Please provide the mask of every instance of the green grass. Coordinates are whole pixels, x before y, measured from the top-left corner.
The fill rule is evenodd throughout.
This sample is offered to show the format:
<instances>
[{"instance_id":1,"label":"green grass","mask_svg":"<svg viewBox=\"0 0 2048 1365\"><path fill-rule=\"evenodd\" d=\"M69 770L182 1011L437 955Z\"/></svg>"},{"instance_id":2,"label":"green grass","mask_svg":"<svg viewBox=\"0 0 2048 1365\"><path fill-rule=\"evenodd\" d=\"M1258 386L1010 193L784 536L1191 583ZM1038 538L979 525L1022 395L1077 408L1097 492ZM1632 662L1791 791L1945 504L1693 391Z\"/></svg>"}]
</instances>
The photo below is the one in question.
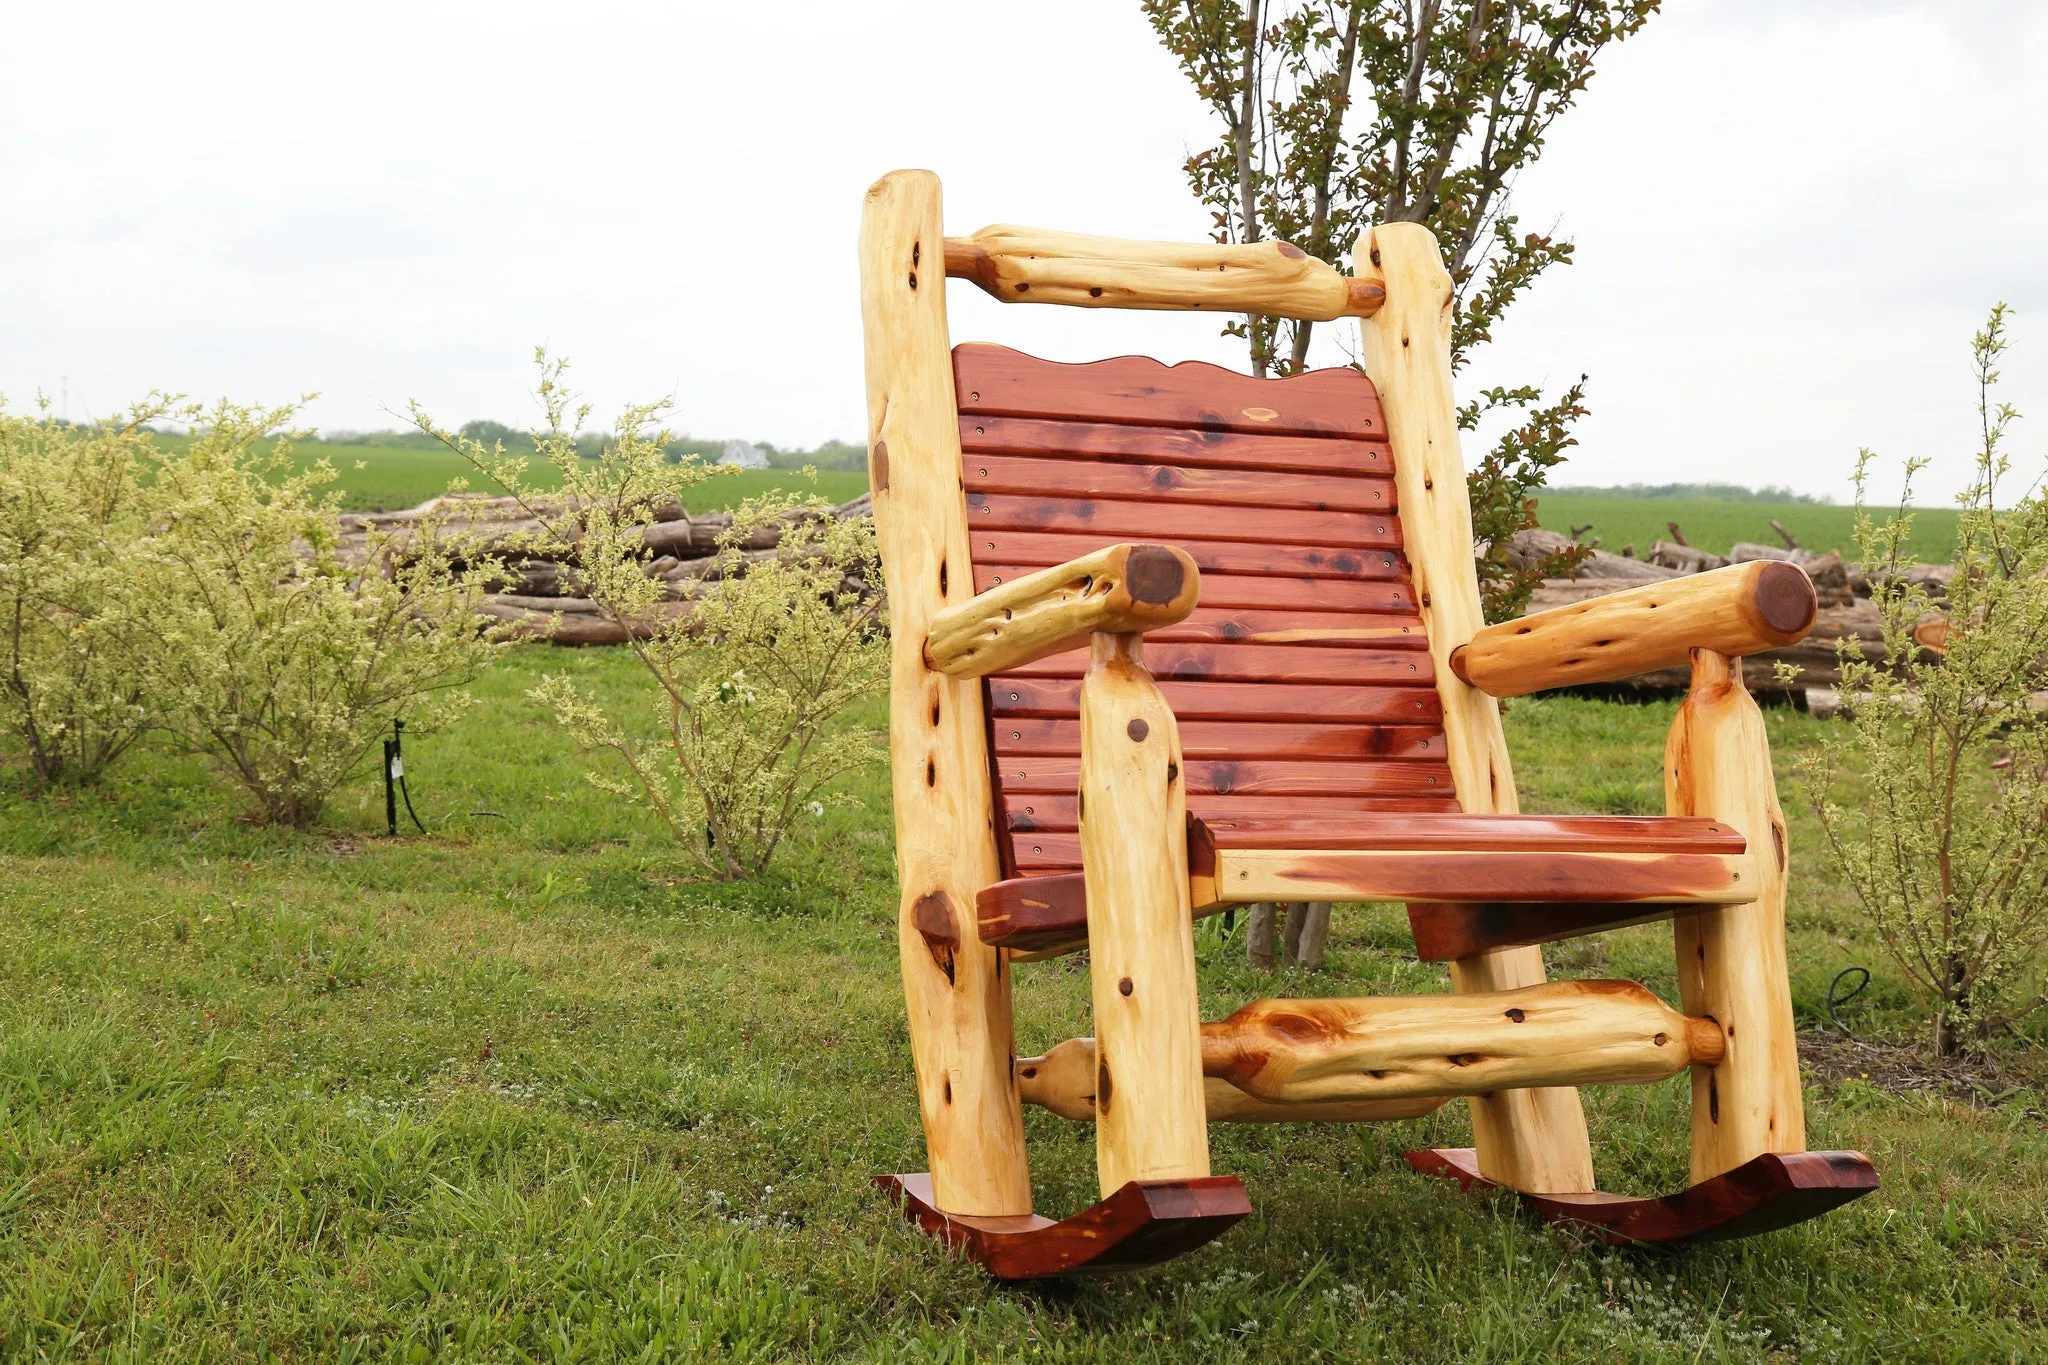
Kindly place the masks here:
<instances>
[{"instance_id":1,"label":"green grass","mask_svg":"<svg viewBox=\"0 0 2048 1365\"><path fill-rule=\"evenodd\" d=\"M1382 1126L1218 1127L1214 1167L1245 1178L1256 1213L1218 1243L1155 1272L1074 1285L1004 1290L907 1229L868 1185L869 1174L924 1165L896 967L891 832L882 774L862 779L863 802L806 829L771 880L728 887L696 880L650 819L590 788L561 734L521 695L544 672L568 673L617 700L647 693L623 651L515 652L476 689L487 701L456 729L408 742L408 770L431 835L382 838L379 780L366 773L308 836L252 828L192 761L144 752L100 793L33 799L11 780L0 795L0 1357L30 1359L1442 1360L2019 1359L2038 1351L2048 1290L2048 1144L2035 1091L1983 1109L1895 1096L1855 1080L1809 1093L1810 1143L1869 1151L1886 1188L1822 1221L1749 1241L1672 1254L1605 1249L1409 1173L1401 1151L1468 1140L1464 1108ZM1655 811L1669 707L1541 698L1513 703L1508 720L1527 806L1536 810ZM1213 920L1198 942L1208 1016L1260 995L1445 990L1443 970L1415 962L1398 907L1340 910L1325 974L1256 977ZM1833 972L1859 961L1879 972L1853 1023L1876 1033L1910 1028L1905 992L1821 860L1810 818L1789 799L1797 867L1790 953L1799 1018L1813 1026ZM1586 1092L1603 1186L1645 1193L1684 1183L1687 1097L1682 1082ZM1091 1131L1033 1110L1028 1121L1040 1210L1071 1211L1094 1198ZM1087 976L1069 960L1018 971L1018 1041L1034 1049L1087 1030ZM1648 926L1567 947L1567 970L1637 977L1674 999L1669 931ZM1767 718L1781 766L1814 740L1816 721L1779 709Z\"/></svg>"},{"instance_id":2,"label":"green grass","mask_svg":"<svg viewBox=\"0 0 2048 1365\"><path fill-rule=\"evenodd\" d=\"M1548 492L1540 496L1539 521L1544 528L1568 533L1590 523L1604 550L1618 553L1624 545L1633 545L1638 556L1647 555L1655 541L1672 539L1667 523L1677 521L1690 545L1724 555L1735 542L1745 541L1774 546L1783 544L1769 523L1776 518L1805 548L1823 552L1835 548L1854 561L1854 509L1848 506L1726 501L1696 498L1647 499ZM1957 512L1949 508L1913 509L1913 528L1906 548L1911 557L1927 562L1946 562L1952 551Z\"/></svg>"}]
</instances>

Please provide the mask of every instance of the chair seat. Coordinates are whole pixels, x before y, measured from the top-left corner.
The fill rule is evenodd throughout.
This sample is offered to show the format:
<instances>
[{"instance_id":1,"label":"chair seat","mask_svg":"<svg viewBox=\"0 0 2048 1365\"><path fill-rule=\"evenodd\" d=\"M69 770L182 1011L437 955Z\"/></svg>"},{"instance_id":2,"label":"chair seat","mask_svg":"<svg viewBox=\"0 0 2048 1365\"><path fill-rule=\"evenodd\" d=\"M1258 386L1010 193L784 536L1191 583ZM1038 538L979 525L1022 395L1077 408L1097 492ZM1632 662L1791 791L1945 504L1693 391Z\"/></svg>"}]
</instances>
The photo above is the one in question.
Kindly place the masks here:
<instances>
[{"instance_id":1,"label":"chair seat","mask_svg":"<svg viewBox=\"0 0 2048 1365\"><path fill-rule=\"evenodd\" d=\"M1512 910L1524 906L1574 906L1569 930L1557 933L1554 915L1533 931L1552 938L1666 916L1683 907L1742 902L1756 893L1744 836L1723 822L1690 817L1499 815L1416 813L1189 819L1191 898L1199 915L1234 904L1267 899L1428 901L1447 915L1473 914L1492 926L1495 939L1514 941ZM976 899L982 941L1039 955L1074 950L1086 944L1085 874L1067 872L1009 879L984 889ZM1080 862L1079 832L1034 833L1049 860ZM1586 911L1589 906L1620 906L1615 912Z\"/></svg>"}]
</instances>

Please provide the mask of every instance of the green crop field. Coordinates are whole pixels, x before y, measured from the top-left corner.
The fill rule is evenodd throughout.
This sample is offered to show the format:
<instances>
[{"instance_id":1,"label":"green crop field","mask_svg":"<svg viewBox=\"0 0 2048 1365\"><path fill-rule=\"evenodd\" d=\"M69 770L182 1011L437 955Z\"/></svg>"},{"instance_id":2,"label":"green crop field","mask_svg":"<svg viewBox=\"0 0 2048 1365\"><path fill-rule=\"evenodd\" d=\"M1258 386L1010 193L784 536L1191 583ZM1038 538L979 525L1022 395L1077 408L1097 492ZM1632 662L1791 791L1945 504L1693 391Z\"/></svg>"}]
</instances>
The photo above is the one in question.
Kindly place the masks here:
<instances>
[{"instance_id":1,"label":"green crop field","mask_svg":"<svg viewBox=\"0 0 2048 1365\"><path fill-rule=\"evenodd\" d=\"M1905 988L1829 861L1788 771L1822 724L1784 708L1766 712L1792 829L1792 995L1807 1042L1809 1142L1867 1151L1885 1187L1822 1220L1747 1241L1666 1252L1608 1248L1410 1172L1402 1151L1470 1140L1464 1105L1386 1125L1217 1126L1214 1168L1244 1178L1255 1213L1218 1242L1154 1272L1040 1288L1000 1289L903 1224L868 1178L925 1164L897 972L891 818L884 774L861 774L855 803L806 826L770 878L728 886L696 880L653 819L584 783L585 761L524 694L544 673L567 673L616 702L653 699L627 652L523 646L476 686L482 703L451 731L408 739L407 772L430 833L384 838L375 768L339 795L322 830L300 836L251 827L188 759L146 748L94 793L39 798L0 775L0 1357L23 1360L1344 1361L2016 1360L2040 1357L2048 1285L2048 1130L2041 1090L2010 1078L1942 1088L1825 1060L1826 988L1843 966L1869 964L1877 980L1842 1020L1871 1037L1913 1029ZM1660 812L1660 754L1673 707L1543 697L1512 702L1506 722L1527 809ZM1216 919L1196 939L1206 1018L1258 997L1445 991L1444 968L1415 960L1401 907L1339 907L1323 974L1258 975ZM1642 1194L1685 1184L1686 1079L1585 1091L1603 1187ZM1069 1213L1095 1198L1092 1130L1035 1110L1027 1118L1039 1209ZM1088 974L1066 958L1016 970L1020 1049L1088 1032ZM1549 951L1564 975L1635 977L1675 1000L1670 929L1646 925ZM876 703L854 721L879 732L887 713Z\"/></svg>"},{"instance_id":2,"label":"green crop field","mask_svg":"<svg viewBox=\"0 0 2048 1365\"><path fill-rule=\"evenodd\" d=\"M1589 523L1602 548L1615 553L1631 544L1639 556L1646 555L1656 541L1672 539L1668 524L1676 520L1691 546L1724 555L1732 544L1743 541L1779 546L1782 542L1769 523L1777 519L1804 548L1822 551L1838 549L1854 560L1854 509L1848 506L1715 500L1702 498L1636 498L1552 492L1540 496L1539 521L1544 528L1568 533ZM1957 514L1953 508L1913 509L1913 525L1907 548L1910 557L1929 562L1944 562L1951 553ZM1872 512L1877 520L1890 520L1892 509Z\"/></svg>"}]
</instances>

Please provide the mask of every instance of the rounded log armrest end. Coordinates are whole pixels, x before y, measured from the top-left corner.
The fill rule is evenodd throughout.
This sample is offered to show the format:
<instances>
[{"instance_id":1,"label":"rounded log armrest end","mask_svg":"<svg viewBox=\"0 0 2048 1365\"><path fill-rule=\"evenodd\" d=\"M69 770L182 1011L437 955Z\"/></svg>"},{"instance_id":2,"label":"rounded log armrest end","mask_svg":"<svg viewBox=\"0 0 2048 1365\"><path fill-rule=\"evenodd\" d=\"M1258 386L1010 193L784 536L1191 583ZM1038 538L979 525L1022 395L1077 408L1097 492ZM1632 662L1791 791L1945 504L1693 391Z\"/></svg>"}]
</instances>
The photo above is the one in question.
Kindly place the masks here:
<instances>
[{"instance_id":1,"label":"rounded log armrest end","mask_svg":"<svg viewBox=\"0 0 2048 1365\"><path fill-rule=\"evenodd\" d=\"M1200 572L1191 556L1177 547L1150 543L1121 543L994 587L969 600L944 609L933 618L923 649L930 668L957 677L979 677L1008 671L1082 645L1092 633L1135 634L1184 621L1199 600Z\"/></svg>"},{"instance_id":2,"label":"rounded log armrest end","mask_svg":"<svg viewBox=\"0 0 2048 1365\"><path fill-rule=\"evenodd\" d=\"M1760 636L1775 637L1774 644L1780 646L1795 643L1809 633L1817 619L1818 601L1811 580L1803 569L1789 562L1763 561L1761 570L1755 574L1750 602L1755 612Z\"/></svg>"},{"instance_id":3,"label":"rounded log armrest end","mask_svg":"<svg viewBox=\"0 0 2048 1365\"><path fill-rule=\"evenodd\" d=\"M1805 570L1789 562L1767 560L1743 563L1599 597L1484 628L1452 653L1451 669L1463 682L1495 697L1512 697L1550 688L1608 682L1686 664L1693 649L1706 649L1733 658L1794 644L1812 629L1818 614L1817 597Z\"/></svg>"}]
</instances>

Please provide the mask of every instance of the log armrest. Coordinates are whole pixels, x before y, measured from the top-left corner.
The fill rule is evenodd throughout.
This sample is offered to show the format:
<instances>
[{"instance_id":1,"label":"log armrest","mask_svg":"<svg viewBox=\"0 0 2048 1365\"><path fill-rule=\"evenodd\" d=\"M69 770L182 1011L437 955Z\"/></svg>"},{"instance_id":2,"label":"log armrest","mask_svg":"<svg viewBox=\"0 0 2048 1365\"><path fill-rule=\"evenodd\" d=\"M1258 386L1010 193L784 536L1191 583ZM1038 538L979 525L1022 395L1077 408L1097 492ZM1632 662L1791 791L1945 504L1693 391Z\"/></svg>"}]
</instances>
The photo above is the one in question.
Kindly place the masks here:
<instances>
[{"instance_id":1,"label":"log armrest","mask_svg":"<svg viewBox=\"0 0 2048 1365\"><path fill-rule=\"evenodd\" d=\"M1134 634L1183 620L1194 610L1199 595L1199 571L1189 554L1177 548L1154 544L1116 544L1060 565L993 587L968 601L942 610L933 618L923 651L932 670L968 679L1008 671L1081 645L1091 633Z\"/></svg>"},{"instance_id":2,"label":"log armrest","mask_svg":"<svg viewBox=\"0 0 2048 1365\"><path fill-rule=\"evenodd\" d=\"M1462 681L1494 697L1514 697L1550 688L1615 681L1641 673L1684 665L1695 647L1735 658L1791 644L1806 636L1817 616L1817 600L1810 580L1800 567L1782 561L1756 561L1644 586L1486 627L1451 654L1451 667Z\"/></svg>"}]
</instances>

